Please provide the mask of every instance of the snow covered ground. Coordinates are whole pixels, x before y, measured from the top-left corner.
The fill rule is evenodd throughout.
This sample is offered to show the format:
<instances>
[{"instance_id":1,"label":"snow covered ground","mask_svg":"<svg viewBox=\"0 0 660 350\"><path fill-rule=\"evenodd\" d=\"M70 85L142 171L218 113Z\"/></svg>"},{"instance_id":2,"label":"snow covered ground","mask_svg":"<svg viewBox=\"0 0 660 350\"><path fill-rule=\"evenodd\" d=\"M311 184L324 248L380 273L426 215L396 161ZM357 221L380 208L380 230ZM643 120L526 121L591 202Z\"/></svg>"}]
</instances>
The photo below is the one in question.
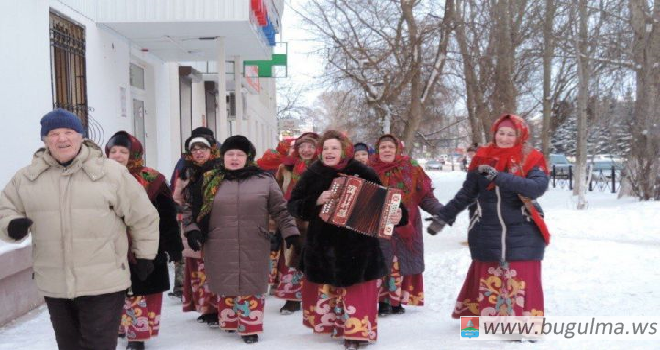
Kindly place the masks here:
<instances>
[{"instance_id":1,"label":"snow covered ground","mask_svg":"<svg viewBox=\"0 0 660 350\"><path fill-rule=\"evenodd\" d=\"M540 199L553 240L547 250L543 266L546 314L561 316L660 316L660 268L656 265L660 257L660 202L638 202L634 199L617 200L616 195L598 192L588 193L589 210L576 212L569 190L551 189ZM520 349L578 349L587 348L610 349L642 349L660 348L658 342L626 341L544 341L534 344L459 340L459 322L449 317L470 262L469 251L461 242L466 240L467 214L461 214L455 225L447 228L436 237L426 236L426 262L425 283L426 303L425 307L407 307L405 315L379 318L379 341L366 349ZM165 298L160 335L146 344L148 349L261 349L322 349L335 350L342 349L341 343L326 336L314 335L301 324L300 313L283 317L276 312L284 302L269 297L266 303L265 331L257 344L244 345L239 337L197 323L195 313L182 313L176 300ZM27 349L36 350L57 349L46 307L42 307L0 329L0 349ZM465 175L461 172L435 172L430 174L434 181L436 197L445 204L460 187ZM124 349L126 342L120 339L118 349Z\"/></svg>"}]
</instances>

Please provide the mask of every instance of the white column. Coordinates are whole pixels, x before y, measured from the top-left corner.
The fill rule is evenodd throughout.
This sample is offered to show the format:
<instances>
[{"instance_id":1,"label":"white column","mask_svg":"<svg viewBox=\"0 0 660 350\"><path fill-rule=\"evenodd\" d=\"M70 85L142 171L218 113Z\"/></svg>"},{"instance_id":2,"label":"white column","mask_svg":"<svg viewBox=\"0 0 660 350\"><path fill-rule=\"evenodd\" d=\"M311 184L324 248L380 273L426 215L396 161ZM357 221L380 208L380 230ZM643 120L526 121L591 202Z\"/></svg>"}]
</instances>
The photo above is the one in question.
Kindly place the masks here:
<instances>
[{"instance_id":1,"label":"white column","mask_svg":"<svg viewBox=\"0 0 660 350\"><path fill-rule=\"evenodd\" d=\"M229 135L228 130L227 105L226 100L226 79L225 56L225 52L224 37L216 37L217 55L218 85L218 99L216 115L216 129L215 131L216 139L221 142L225 140Z\"/></svg>"},{"instance_id":2,"label":"white column","mask_svg":"<svg viewBox=\"0 0 660 350\"><path fill-rule=\"evenodd\" d=\"M244 121L243 107L242 84L242 60L240 56L234 56L234 82L235 90L236 112L236 134L245 136L249 138L248 130L249 128L249 121Z\"/></svg>"}]
</instances>

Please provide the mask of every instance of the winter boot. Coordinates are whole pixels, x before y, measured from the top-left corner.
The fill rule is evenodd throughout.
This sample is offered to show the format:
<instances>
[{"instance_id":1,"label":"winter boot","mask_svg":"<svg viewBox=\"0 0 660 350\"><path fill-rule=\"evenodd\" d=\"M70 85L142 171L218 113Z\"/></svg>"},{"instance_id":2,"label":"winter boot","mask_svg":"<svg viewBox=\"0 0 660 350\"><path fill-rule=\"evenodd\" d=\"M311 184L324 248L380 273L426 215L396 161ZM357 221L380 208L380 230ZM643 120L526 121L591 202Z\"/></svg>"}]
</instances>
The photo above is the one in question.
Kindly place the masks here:
<instances>
[{"instance_id":1,"label":"winter boot","mask_svg":"<svg viewBox=\"0 0 660 350\"><path fill-rule=\"evenodd\" d=\"M393 310L391 305L389 303L383 302L379 302L378 305L378 315L380 316L384 316L392 314Z\"/></svg>"},{"instance_id":2,"label":"winter boot","mask_svg":"<svg viewBox=\"0 0 660 350\"><path fill-rule=\"evenodd\" d=\"M367 345L368 342L367 341L359 340L350 340L346 339L348 340L344 340L344 344L345 350L355 350L359 349L361 344L363 345Z\"/></svg>"},{"instance_id":3,"label":"winter boot","mask_svg":"<svg viewBox=\"0 0 660 350\"><path fill-rule=\"evenodd\" d=\"M400 305L398 306L393 306L392 309L392 314L403 314L405 313L405 309Z\"/></svg>"},{"instance_id":4,"label":"winter boot","mask_svg":"<svg viewBox=\"0 0 660 350\"><path fill-rule=\"evenodd\" d=\"M145 348L145 343L141 341L129 341L126 347L126 350L144 350Z\"/></svg>"},{"instance_id":5,"label":"winter boot","mask_svg":"<svg viewBox=\"0 0 660 350\"><path fill-rule=\"evenodd\" d=\"M245 335L241 336L241 337L246 344L250 344L257 343L258 341L258 334L252 334L250 335Z\"/></svg>"},{"instance_id":6,"label":"winter boot","mask_svg":"<svg viewBox=\"0 0 660 350\"><path fill-rule=\"evenodd\" d=\"M292 314L296 311L300 311L301 309L301 303L302 302L298 301L287 300L283 307L281 308L280 309L280 314L283 315L288 315Z\"/></svg>"}]
</instances>

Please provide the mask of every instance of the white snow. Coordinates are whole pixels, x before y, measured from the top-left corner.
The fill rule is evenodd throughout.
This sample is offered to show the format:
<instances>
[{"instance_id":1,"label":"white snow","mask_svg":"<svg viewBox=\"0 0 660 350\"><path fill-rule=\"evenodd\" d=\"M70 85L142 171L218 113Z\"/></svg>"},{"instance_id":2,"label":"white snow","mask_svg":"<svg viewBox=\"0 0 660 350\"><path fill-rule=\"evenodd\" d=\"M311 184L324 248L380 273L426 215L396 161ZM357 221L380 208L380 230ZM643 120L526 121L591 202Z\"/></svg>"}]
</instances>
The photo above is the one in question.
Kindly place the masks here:
<instances>
[{"instance_id":1,"label":"white snow","mask_svg":"<svg viewBox=\"0 0 660 350\"><path fill-rule=\"evenodd\" d=\"M634 199L617 200L614 193L588 192L589 209L577 212L569 190L551 189L539 200L546 213L546 221L554 237L546 252L543 268L546 314L560 316L659 316L660 272L656 265L660 254L659 202L639 202ZM584 348L615 349L659 348L658 343L635 341L542 341L537 344L459 340L459 322L449 317L470 262L468 248L460 243L466 240L467 216L464 212L452 227L448 227L436 237L426 236L426 271L424 276L426 303L425 307L407 307L405 315L379 318L379 341L366 349L520 349L580 349ZM265 331L257 344L245 345L236 334L228 334L196 322L197 313L182 313L180 303L166 296L160 335L146 343L148 349L253 349L321 349L336 350L343 349L340 342L327 336L315 335L301 325L300 313L282 317L277 311L284 302L270 297L266 301ZM44 306L0 329L0 349L29 349L34 350L57 349L47 310ZM436 196L445 204L458 190L465 176L462 172L432 172ZM121 339L117 349L125 349L126 341Z\"/></svg>"}]
</instances>

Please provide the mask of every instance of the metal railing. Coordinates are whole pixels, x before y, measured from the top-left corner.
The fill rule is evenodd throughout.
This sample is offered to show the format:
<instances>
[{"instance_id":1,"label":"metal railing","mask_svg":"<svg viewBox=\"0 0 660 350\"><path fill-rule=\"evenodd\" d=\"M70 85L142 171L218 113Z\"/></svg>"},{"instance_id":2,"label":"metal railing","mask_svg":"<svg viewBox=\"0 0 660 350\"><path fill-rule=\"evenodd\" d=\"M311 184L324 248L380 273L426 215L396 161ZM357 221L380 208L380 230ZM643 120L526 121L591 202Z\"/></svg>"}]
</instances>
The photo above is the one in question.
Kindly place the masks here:
<instances>
[{"instance_id":1,"label":"metal railing","mask_svg":"<svg viewBox=\"0 0 660 350\"><path fill-rule=\"evenodd\" d=\"M592 171L590 166L587 167L587 174L589 174L588 190L593 191L597 190L603 192L607 190L611 193L617 193L621 186L621 172L613 164L611 168L606 170L600 169L596 172ZM571 190L573 189L574 177L573 166L569 164L568 168L562 167L558 168L553 164L551 174L551 184L552 188L559 188Z\"/></svg>"}]
</instances>

